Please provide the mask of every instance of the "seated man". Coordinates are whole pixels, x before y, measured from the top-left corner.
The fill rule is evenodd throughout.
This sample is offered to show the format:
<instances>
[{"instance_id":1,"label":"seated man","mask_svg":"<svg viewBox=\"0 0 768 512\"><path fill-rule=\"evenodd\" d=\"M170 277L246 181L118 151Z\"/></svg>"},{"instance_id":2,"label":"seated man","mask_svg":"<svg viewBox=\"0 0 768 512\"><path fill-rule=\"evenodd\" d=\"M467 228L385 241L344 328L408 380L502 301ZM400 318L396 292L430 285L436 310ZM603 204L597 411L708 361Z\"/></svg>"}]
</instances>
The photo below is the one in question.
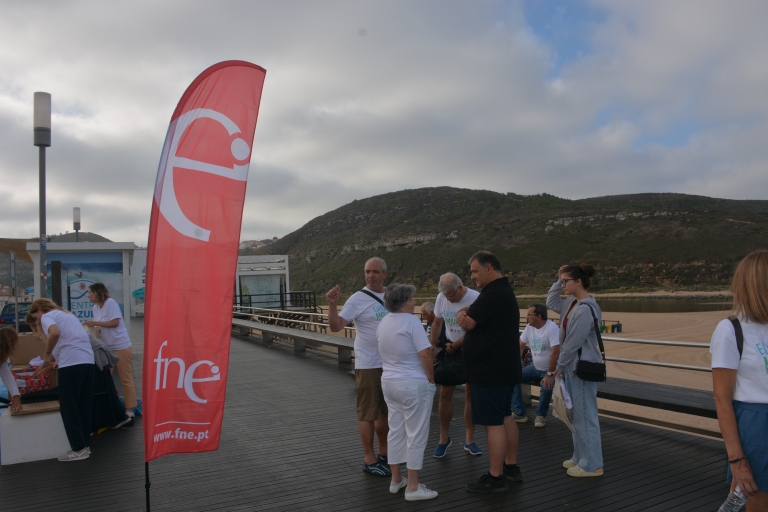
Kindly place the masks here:
<instances>
[{"instance_id":1,"label":"seated man","mask_svg":"<svg viewBox=\"0 0 768 512\"><path fill-rule=\"evenodd\" d=\"M533 364L522 368L522 383L541 380L541 388L539 400L539 406L535 420L535 427L542 428L546 423L546 417L551 399L554 381L554 373L560 351L559 328L556 324L547 318L547 307L542 304L535 304L529 307L527 317L527 325L521 336L520 345L521 355L527 343L530 347ZM515 388L513 394L513 417L517 423L527 423L528 419L522 393L521 385L519 383Z\"/></svg>"}]
</instances>

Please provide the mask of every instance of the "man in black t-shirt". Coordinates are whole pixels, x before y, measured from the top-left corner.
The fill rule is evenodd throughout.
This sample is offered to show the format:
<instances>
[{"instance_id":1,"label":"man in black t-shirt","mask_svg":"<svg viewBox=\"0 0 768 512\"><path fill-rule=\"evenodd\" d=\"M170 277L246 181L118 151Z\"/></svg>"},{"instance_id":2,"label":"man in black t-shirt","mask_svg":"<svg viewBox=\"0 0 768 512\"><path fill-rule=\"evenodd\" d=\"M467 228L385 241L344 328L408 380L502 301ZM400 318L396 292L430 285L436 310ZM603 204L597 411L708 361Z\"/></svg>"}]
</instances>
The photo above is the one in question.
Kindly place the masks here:
<instances>
[{"instance_id":1,"label":"man in black t-shirt","mask_svg":"<svg viewBox=\"0 0 768 512\"><path fill-rule=\"evenodd\" d=\"M503 492L508 490L507 480L514 482L522 482L521 470L516 466L518 445L518 428L512 417L511 399L514 388L521 380L521 368L519 348L519 309L514 292L507 279L501 275L500 261L488 251L479 251L469 261L472 278L482 291L473 304L465 311L458 312L456 320L466 332L463 349L465 369L468 381L471 385L472 418L475 425L486 425L490 463L490 471L482 475L478 481L467 484L467 491L483 493Z\"/></svg>"}]
</instances>

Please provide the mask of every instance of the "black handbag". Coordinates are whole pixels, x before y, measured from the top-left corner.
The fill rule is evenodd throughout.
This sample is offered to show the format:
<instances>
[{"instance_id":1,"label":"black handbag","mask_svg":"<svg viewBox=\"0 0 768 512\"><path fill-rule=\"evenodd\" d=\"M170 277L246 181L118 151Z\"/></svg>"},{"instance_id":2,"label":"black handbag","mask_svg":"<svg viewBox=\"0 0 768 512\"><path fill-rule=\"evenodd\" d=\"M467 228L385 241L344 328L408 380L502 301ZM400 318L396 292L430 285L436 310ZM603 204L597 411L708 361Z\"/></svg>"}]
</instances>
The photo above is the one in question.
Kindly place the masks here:
<instances>
[{"instance_id":1,"label":"black handbag","mask_svg":"<svg viewBox=\"0 0 768 512\"><path fill-rule=\"evenodd\" d=\"M460 350L453 354L449 354L444 350L437 355L434 365L434 377L435 383L444 386L456 386L467 382L466 374L463 365L462 351Z\"/></svg>"},{"instance_id":2,"label":"black handbag","mask_svg":"<svg viewBox=\"0 0 768 512\"><path fill-rule=\"evenodd\" d=\"M581 360L582 349L578 349L579 360L576 369L576 376L585 381L596 382L605 382L607 378L607 373L605 361L605 352L603 343L597 319L593 309L588 303L585 303L589 308L593 318L595 331L602 357L602 363L586 361Z\"/></svg>"}]
</instances>

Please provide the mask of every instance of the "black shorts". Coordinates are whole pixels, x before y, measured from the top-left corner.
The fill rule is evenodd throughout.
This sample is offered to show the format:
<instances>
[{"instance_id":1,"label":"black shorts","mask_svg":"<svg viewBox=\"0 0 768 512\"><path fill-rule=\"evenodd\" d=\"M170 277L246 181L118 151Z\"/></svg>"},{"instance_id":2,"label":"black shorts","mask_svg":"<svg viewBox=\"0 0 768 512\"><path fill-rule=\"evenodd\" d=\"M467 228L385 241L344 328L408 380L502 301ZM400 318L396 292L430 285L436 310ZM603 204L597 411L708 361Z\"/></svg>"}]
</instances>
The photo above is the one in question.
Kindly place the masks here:
<instances>
[{"instance_id":1,"label":"black shorts","mask_svg":"<svg viewBox=\"0 0 768 512\"><path fill-rule=\"evenodd\" d=\"M512 415L512 408L511 403L514 385L491 386L484 386L472 383L471 388L472 420L475 425L492 426L498 426L503 425L505 417Z\"/></svg>"}]
</instances>

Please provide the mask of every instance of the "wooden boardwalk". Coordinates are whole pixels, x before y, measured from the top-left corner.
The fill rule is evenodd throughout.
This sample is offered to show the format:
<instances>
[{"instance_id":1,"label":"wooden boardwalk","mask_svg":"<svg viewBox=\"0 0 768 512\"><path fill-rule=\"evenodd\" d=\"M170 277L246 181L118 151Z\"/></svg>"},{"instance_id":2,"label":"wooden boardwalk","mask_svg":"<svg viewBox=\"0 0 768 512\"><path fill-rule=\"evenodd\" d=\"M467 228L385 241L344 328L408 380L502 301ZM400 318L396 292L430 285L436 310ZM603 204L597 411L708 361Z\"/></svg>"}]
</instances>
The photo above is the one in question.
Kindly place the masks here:
<instances>
[{"instance_id":1,"label":"wooden boardwalk","mask_svg":"<svg viewBox=\"0 0 768 512\"><path fill-rule=\"evenodd\" d=\"M575 479L567 476L560 463L571 456L571 435L559 421L550 417L546 429L535 429L532 422L520 426L521 444L519 461L525 481L501 496L482 496L466 493L464 485L487 470L488 456L472 457L462 450L463 429L460 419L453 422L453 444L443 460L430 457L439 433L435 407L421 481L441 494L435 500L411 503L388 492L388 480L361 472L362 456L355 417L355 389L346 374L350 365L338 364L335 357L311 352L295 354L291 348L278 344L267 348L254 339L234 338L232 342L227 402L220 450L206 454L165 456L150 463L152 510L433 510L714 511L726 497L724 447L719 441L601 417L606 475L598 479ZM0 510L32 509L113 511L144 510L144 469L141 424L93 437L91 459L71 464L48 461L0 467ZM136 379L141 371L141 321L131 327L137 356ZM455 416L459 417L463 407L463 393L455 393ZM478 428L477 445L486 450L485 432Z\"/></svg>"}]
</instances>

